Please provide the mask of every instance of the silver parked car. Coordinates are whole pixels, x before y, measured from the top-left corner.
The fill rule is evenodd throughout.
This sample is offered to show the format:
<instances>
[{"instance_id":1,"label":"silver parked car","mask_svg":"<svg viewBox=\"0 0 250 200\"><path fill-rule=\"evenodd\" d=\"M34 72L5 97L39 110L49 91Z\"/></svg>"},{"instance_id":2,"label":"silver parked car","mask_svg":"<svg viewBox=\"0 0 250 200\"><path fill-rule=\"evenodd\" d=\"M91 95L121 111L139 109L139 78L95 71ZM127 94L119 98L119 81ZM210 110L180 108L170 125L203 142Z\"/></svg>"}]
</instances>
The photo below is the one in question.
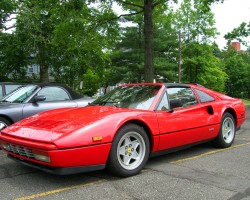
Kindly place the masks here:
<instances>
[{"instance_id":1,"label":"silver parked car","mask_svg":"<svg viewBox=\"0 0 250 200\"><path fill-rule=\"evenodd\" d=\"M96 99L92 98L84 97L75 92L68 87L64 85L60 84L45 83L43 84L30 84L22 86L13 91L9 94L0 99L0 130L14 123L32 115L48 110L59 108L68 107L76 107L85 106L89 103Z\"/></svg>"}]
</instances>

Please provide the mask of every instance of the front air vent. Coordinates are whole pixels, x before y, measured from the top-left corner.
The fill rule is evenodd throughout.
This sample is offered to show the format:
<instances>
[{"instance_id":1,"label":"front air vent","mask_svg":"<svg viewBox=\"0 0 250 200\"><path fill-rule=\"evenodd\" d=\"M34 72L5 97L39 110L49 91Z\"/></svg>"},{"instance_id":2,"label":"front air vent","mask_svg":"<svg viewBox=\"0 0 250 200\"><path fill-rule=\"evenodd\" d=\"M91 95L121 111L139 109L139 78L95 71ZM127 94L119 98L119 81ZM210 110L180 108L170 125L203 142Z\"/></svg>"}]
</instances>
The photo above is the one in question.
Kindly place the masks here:
<instances>
[{"instance_id":1,"label":"front air vent","mask_svg":"<svg viewBox=\"0 0 250 200\"><path fill-rule=\"evenodd\" d=\"M34 155L31 149L26 148L11 144L7 144L6 146L5 144L5 150L6 150L15 154L27 157L28 158L34 158Z\"/></svg>"}]
</instances>

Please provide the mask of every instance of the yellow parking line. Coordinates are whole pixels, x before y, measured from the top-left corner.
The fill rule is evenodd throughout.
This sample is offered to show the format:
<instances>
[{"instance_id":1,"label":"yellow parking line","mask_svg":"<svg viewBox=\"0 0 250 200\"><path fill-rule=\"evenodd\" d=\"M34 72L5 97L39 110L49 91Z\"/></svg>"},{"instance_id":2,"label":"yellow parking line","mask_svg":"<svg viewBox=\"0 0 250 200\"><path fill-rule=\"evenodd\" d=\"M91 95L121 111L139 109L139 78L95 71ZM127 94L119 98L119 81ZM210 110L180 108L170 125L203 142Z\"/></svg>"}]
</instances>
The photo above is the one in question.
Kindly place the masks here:
<instances>
[{"instance_id":1,"label":"yellow parking line","mask_svg":"<svg viewBox=\"0 0 250 200\"><path fill-rule=\"evenodd\" d=\"M1 155L0 156L1 157L7 157L7 154L3 154Z\"/></svg>"},{"instance_id":2,"label":"yellow parking line","mask_svg":"<svg viewBox=\"0 0 250 200\"><path fill-rule=\"evenodd\" d=\"M93 182L77 185L73 186L59 189L48 191L46 192L33 195L19 198L18 198L14 200L25 200L34 199L40 197L42 197L58 193L65 191L82 187L84 187L97 184L106 181L104 180L101 180ZM214 150L216 151L211 151L206 153L191 157L170 162L171 164L175 164L183 162L192 160L205 156L213 154L220 152L226 151L232 149L242 147L250 144L250 142L246 142L248 143L245 143L229 147L229 148Z\"/></svg>"},{"instance_id":3,"label":"yellow parking line","mask_svg":"<svg viewBox=\"0 0 250 200\"><path fill-rule=\"evenodd\" d=\"M250 139L250 136L247 136L237 135L237 138L243 139L241 138L246 139Z\"/></svg>"},{"instance_id":4,"label":"yellow parking line","mask_svg":"<svg viewBox=\"0 0 250 200\"><path fill-rule=\"evenodd\" d=\"M14 200L27 200L36 198L41 197L42 197L58 193L69 190L78 188L83 187L84 187L97 184L102 182L105 180L98 180L100 181L96 181L88 183L77 185L69 187L53 190L42 193L36 194L29 196L18 198Z\"/></svg>"},{"instance_id":5,"label":"yellow parking line","mask_svg":"<svg viewBox=\"0 0 250 200\"><path fill-rule=\"evenodd\" d=\"M211 151L206 153L195 156L194 156L187 158L174 161L170 162L171 164L175 164L183 162L192 160L205 156L213 154L220 152L225 151L236 148L242 147L250 144L250 142L246 142L248 143L239 144L239 145L232 146L228 148L215 150L216 151Z\"/></svg>"}]
</instances>

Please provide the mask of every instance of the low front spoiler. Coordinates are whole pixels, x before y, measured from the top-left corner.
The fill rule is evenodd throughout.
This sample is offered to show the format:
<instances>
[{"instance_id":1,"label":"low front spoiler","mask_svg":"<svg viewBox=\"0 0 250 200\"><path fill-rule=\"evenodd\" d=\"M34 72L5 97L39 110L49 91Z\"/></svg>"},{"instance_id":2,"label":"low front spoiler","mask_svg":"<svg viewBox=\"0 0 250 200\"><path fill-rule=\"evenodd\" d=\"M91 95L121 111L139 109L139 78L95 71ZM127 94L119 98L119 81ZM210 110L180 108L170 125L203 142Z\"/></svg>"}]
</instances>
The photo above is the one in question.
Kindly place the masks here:
<instances>
[{"instance_id":1,"label":"low front spoiler","mask_svg":"<svg viewBox=\"0 0 250 200\"><path fill-rule=\"evenodd\" d=\"M67 175L81 173L95 171L101 170L105 168L106 166L105 164L95 165L86 166L68 167L63 168L55 167L51 167L43 165L41 165L27 161L19 159L9 154L8 153L8 158L9 158L15 161L30 167L44 171L52 174L61 175Z\"/></svg>"}]
</instances>

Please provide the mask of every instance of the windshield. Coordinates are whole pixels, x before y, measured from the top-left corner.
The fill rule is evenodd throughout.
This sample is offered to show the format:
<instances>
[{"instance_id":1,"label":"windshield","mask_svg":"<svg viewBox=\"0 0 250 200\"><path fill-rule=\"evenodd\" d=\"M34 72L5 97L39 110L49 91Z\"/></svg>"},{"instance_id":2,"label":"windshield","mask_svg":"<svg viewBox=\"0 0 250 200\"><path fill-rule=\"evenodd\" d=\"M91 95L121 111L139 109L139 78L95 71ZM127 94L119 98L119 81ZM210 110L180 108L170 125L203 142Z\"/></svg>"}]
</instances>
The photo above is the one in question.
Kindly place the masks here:
<instances>
[{"instance_id":1,"label":"windshield","mask_svg":"<svg viewBox=\"0 0 250 200\"><path fill-rule=\"evenodd\" d=\"M160 88L160 86L148 85L135 85L131 86L122 86L117 88L103 96L99 98L95 101L90 104L92 105L111 105L124 108L130 108L148 110L152 104Z\"/></svg>"},{"instance_id":2,"label":"windshield","mask_svg":"<svg viewBox=\"0 0 250 200\"><path fill-rule=\"evenodd\" d=\"M39 86L32 85L28 85L30 86L23 86L18 88L6 96L1 99L0 101L3 102L18 103L22 103L26 100L35 92L38 87Z\"/></svg>"}]
</instances>

